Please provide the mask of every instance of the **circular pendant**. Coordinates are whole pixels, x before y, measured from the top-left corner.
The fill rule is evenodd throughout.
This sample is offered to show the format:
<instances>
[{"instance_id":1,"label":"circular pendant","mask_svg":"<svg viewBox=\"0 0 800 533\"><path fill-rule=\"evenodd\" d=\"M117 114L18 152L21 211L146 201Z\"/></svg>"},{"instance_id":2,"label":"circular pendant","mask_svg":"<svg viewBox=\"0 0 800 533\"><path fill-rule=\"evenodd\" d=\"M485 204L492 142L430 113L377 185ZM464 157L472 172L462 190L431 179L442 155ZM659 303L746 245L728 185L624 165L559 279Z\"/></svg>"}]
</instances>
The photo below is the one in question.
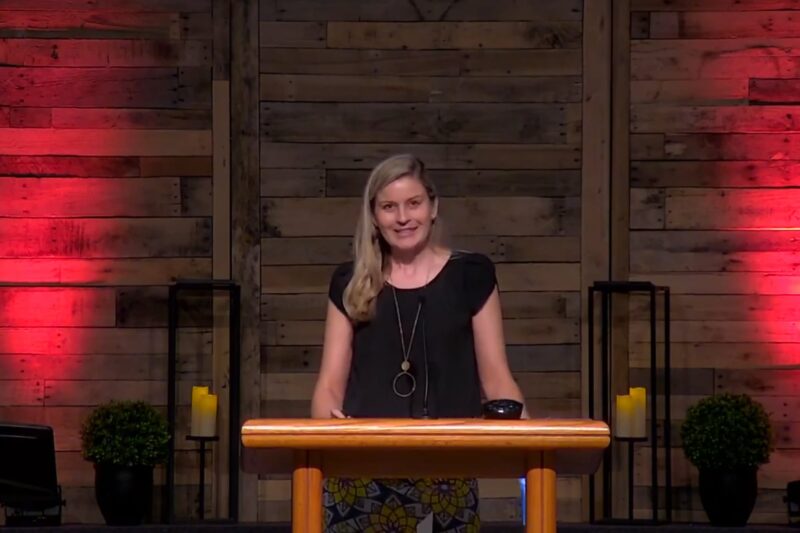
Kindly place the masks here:
<instances>
[{"instance_id":1,"label":"circular pendant","mask_svg":"<svg viewBox=\"0 0 800 533\"><path fill-rule=\"evenodd\" d=\"M398 373L394 378L392 387L395 394L402 398L410 397L415 391L416 387L416 381L413 375L404 371Z\"/></svg>"},{"instance_id":2,"label":"circular pendant","mask_svg":"<svg viewBox=\"0 0 800 533\"><path fill-rule=\"evenodd\" d=\"M403 361L401 364L401 369L403 373L408 372L411 366L409 361Z\"/></svg>"}]
</instances>

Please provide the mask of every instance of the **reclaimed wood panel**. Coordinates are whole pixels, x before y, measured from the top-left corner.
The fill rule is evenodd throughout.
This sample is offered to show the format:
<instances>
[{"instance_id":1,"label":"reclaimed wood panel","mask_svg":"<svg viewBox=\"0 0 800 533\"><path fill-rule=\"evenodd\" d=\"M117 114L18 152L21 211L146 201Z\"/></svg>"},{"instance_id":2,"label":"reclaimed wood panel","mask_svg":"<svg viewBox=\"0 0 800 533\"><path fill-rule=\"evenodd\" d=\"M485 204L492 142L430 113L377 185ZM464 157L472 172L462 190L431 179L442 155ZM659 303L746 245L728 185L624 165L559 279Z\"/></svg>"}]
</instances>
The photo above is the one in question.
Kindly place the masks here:
<instances>
[{"instance_id":1,"label":"reclaimed wood panel","mask_svg":"<svg viewBox=\"0 0 800 533\"><path fill-rule=\"evenodd\" d=\"M0 278L9 283L48 284L68 283L114 285L162 285L171 283L179 279L196 279L209 277L211 272L211 260L207 258L157 258L135 259L43 259L0 259Z\"/></svg>"},{"instance_id":2,"label":"reclaimed wood panel","mask_svg":"<svg viewBox=\"0 0 800 533\"><path fill-rule=\"evenodd\" d=\"M452 198L442 199L441 216L459 222L455 232L466 234L537 235L549 235L571 233L577 224L577 207L571 199L519 198ZM263 200L262 205L263 225L266 236L302 236L307 235L330 236L342 236L351 234L359 203L358 199L342 198L319 199L313 198ZM299 218L295 215L301 212L316 213L314 218Z\"/></svg>"},{"instance_id":3,"label":"reclaimed wood panel","mask_svg":"<svg viewBox=\"0 0 800 533\"><path fill-rule=\"evenodd\" d=\"M189 130L207 130L211 128L211 115L210 110L161 109L157 110L145 109L95 109L57 108L52 110L52 128L76 128L99 129L109 128L130 129Z\"/></svg>"},{"instance_id":4,"label":"reclaimed wood panel","mask_svg":"<svg viewBox=\"0 0 800 533\"><path fill-rule=\"evenodd\" d=\"M101 68L91 65L83 68L68 68L50 67L45 69L37 67L16 67L5 66L1 69L4 74L0 79L0 104L17 106L68 107L101 107L105 108L128 107L192 107L192 102L179 97L178 71L174 68L129 68L125 67Z\"/></svg>"},{"instance_id":5,"label":"reclaimed wood panel","mask_svg":"<svg viewBox=\"0 0 800 533\"><path fill-rule=\"evenodd\" d=\"M650 15L650 39L729 39L758 38L767 33L772 37L795 37L800 29L800 22L791 11L778 11L774 10L756 11L731 10L721 17L718 12L683 12L679 11L663 12L655 12Z\"/></svg>"},{"instance_id":6,"label":"reclaimed wood panel","mask_svg":"<svg viewBox=\"0 0 800 533\"><path fill-rule=\"evenodd\" d=\"M429 2L417 4L400 0L375 0L366 3L358 0L261 0L259 13L261 20L379 21L460 20L464 21L473 20L580 20L583 3L579 0L566 0L556 3L545 0L532 0L522 3L515 0L495 0L490 6L481 0L462 0L454 3L442 2Z\"/></svg>"},{"instance_id":7,"label":"reclaimed wood panel","mask_svg":"<svg viewBox=\"0 0 800 533\"><path fill-rule=\"evenodd\" d=\"M459 78L439 76L419 77L384 75L379 76L278 74L263 74L260 78L260 96L263 101L308 102L330 101L347 102L371 102L380 101L403 102L493 102L556 102L563 103L580 101L581 76L535 77L479 77ZM748 94L746 81L744 93Z\"/></svg>"},{"instance_id":8,"label":"reclaimed wood panel","mask_svg":"<svg viewBox=\"0 0 800 533\"><path fill-rule=\"evenodd\" d=\"M166 39L197 39L209 36L211 24L210 13L138 12L132 11L128 12L122 11L107 12L100 9L92 11L66 11L62 9L50 11L27 10L4 10L0 15L0 37L21 38L92 38L111 39L115 38Z\"/></svg>"},{"instance_id":9,"label":"reclaimed wood panel","mask_svg":"<svg viewBox=\"0 0 800 533\"><path fill-rule=\"evenodd\" d=\"M419 50L409 51L395 50L307 49L288 49L262 48L260 55L260 72L280 74L385 75L402 76L499 76L511 74L518 76L571 76L580 74L580 51L571 49L511 50L478 50L462 53L452 50Z\"/></svg>"},{"instance_id":10,"label":"reclaimed wood panel","mask_svg":"<svg viewBox=\"0 0 800 533\"><path fill-rule=\"evenodd\" d=\"M631 186L636 187L654 188L663 187L685 188L689 187L720 188L790 187L794 184L796 175L800 172L800 165L795 161L632 161L631 163Z\"/></svg>"},{"instance_id":11,"label":"reclaimed wood panel","mask_svg":"<svg viewBox=\"0 0 800 533\"><path fill-rule=\"evenodd\" d=\"M140 130L78 129L16 129L0 129L0 143L7 155L66 155L111 156L137 155L144 156L192 156L207 155L211 153L211 138L210 131L200 130L156 130L152 131Z\"/></svg>"},{"instance_id":12,"label":"reclaimed wood panel","mask_svg":"<svg viewBox=\"0 0 800 533\"><path fill-rule=\"evenodd\" d=\"M468 50L473 49L530 49L579 48L581 43L581 27L579 21L483 22L344 22L332 21L327 24L326 44L330 48L359 49L392 49L415 50L448 49Z\"/></svg>"},{"instance_id":13,"label":"reclaimed wood panel","mask_svg":"<svg viewBox=\"0 0 800 533\"><path fill-rule=\"evenodd\" d=\"M443 170L434 170L428 173L436 185L439 197L455 196L527 196L550 197L578 197L580 193L580 173L576 170L554 170L501 171L485 170L455 172ZM333 169L325 172L325 196L348 196L357 197L361 195L366 179L365 172Z\"/></svg>"},{"instance_id":14,"label":"reclaimed wood panel","mask_svg":"<svg viewBox=\"0 0 800 533\"><path fill-rule=\"evenodd\" d=\"M631 131L638 133L684 133L762 133L793 132L800 130L800 121L795 117L796 107L788 106L695 106L691 107L670 105L633 105L631 111Z\"/></svg>"},{"instance_id":15,"label":"reclaimed wood panel","mask_svg":"<svg viewBox=\"0 0 800 533\"><path fill-rule=\"evenodd\" d=\"M261 146L261 168L324 168L329 166L335 168L370 168L385 158L395 153L414 153L425 161L428 168L471 169L489 168L502 169L578 169L581 163L581 151L579 145L484 144L430 144L398 143L386 144L352 143L287 143L263 142Z\"/></svg>"},{"instance_id":16,"label":"reclaimed wood panel","mask_svg":"<svg viewBox=\"0 0 800 533\"><path fill-rule=\"evenodd\" d=\"M323 142L327 141L356 142L491 142L553 144L565 143L568 130L574 126L569 119L570 108L566 105L524 104L381 104L264 103L261 108L261 138L279 142ZM307 126L313 122L313 129Z\"/></svg>"},{"instance_id":17,"label":"reclaimed wood panel","mask_svg":"<svg viewBox=\"0 0 800 533\"><path fill-rule=\"evenodd\" d=\"M636 104L652 103L679 104L689 105L694 104L703 105L744 104L753 97L753 81L746 78L741 79L689 80L634 80L630 82L631 103Z\"/></svg>"},{"instance_id":18,"label":"reclaimed wood panel","mask_svg":"<svg viewBox=\"0 0 800 533\"><path fill-rule=\"evenodd\" d=\"M135 178L103 179L81 178L0 178L0 197L11 199L0 204L0 217L20 217L31 218L42 217L75 218L88 217L166 217L180 215L181 205L180 180L173 178L155 178L145 179ZM86 202L87 194L96 200L90 204Z\"/></svg>"},{"instance_id":19,"label":"reclaimed wood panel","mask_svg":"<svg viewBox=\"0 0 800 533\"><path fill-rule=\"evenodd\" d=\"M210 43L203 41L160 40L84 39L0 39L0 60L5 65L31 67L145 67L211 66Z\"/></svg>"},{"instance_id":20,"label":"reclaimed wood panel","mask_svg":"<svg viewBox=\"0 0 800 533\"><path fill-rule=\"evenodd\" d=\"M20 10L43 11L63 10L69 12L78 11L144 12L197 12L206 13L211 11L211 0L93 0L89 2L82 0L37 0L33 2L26 0L3 0L3 10Z\"/></svg>"},{"instance_id":21,"label":"reclaimed wood panel","mask_svg":"<svg viewBox=\"0 0 800 533\"><path fill-rule=\"evenodd\" d=\"M632 0L632 9L638 11L712 11L717 12L722 11L727 13L739 11L752 11L794 9L798 8L796 0L757 0L750 2L743 2L739 0Z\"/></svg>"},{"instance_id":22,"label":"reclaimed wood panel","mask_svg":"<svg viewBox=\"0 0 800 533\"><path fill-rule=\"evenodd\" d=\"M54 218L32 219L18 219L6 218L0 220L0 258L65 258L88 259L125 257L132 258L197 256L208 257L211 253L211 228L208 220L200 218L94 219L60 219Z\"/></svg>"}]
</instances>

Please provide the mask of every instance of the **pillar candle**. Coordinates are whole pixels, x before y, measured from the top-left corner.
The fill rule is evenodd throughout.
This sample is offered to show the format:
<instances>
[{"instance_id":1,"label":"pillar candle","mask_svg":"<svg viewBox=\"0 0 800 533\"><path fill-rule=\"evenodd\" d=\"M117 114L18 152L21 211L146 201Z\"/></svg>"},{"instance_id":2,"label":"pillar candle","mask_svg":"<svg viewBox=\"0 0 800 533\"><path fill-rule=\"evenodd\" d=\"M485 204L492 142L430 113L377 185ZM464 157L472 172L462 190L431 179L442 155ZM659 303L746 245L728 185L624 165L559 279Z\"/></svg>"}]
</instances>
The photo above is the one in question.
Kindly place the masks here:
<instances>
[{"instance_id":1,"label":"pillar candle","mask_svg":"<svg viewBox=\"0 0 800 533\"><path fill-rule=\"evenodd\" d=\"M200 419L198 432L194 433L196 436L211 437L216 435L216 420L218 399L217 395L211 394L201 395L199 403Z\"/></svg>"},{"instance_id":2,"label":"pillar candle","mask_svg":"<svg viewBox=\"0 0 800 533\"><path fill-rule=\"evenodd\" d=\"M615 430L614 432L615 436L623 438L630 437L632 436L633 423L633 398L629 395L616 395L616 418L614 426Z\"/></svg>"},{"instance_id":3,"label":"pillar candle","mask_svg":"<svg viewBox=\"0 0 800 533\"><path fill-rule=\"evenodd\" d=\"M208 386L192 386L191 413L191 422L190 435L197 435L197 431L199 431L201 422L200 413L200 398L203 396L208 394L209 390Z\"/></svg>"},{"instance_id":4,"label":"pillar candle","mask_svg":"<svg viewBox=\"0 0 800 533\"><path fill-rule=\"evenodd\" d=\"M643 387L630 388L629 392L633 403L632 437L643 438L647 436L646 427L646 389Z\"/></svg>"}]
</instances>

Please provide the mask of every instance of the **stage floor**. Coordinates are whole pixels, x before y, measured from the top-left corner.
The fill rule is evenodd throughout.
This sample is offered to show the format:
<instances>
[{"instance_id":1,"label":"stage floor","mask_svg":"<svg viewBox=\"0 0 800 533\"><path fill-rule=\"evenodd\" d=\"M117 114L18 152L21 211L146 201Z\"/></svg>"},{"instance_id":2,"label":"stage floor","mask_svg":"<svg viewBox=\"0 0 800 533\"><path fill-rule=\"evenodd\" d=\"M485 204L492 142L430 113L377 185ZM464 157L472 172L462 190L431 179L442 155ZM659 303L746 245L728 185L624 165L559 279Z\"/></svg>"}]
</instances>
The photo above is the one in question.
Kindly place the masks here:
<instances>
[{"instance_id":1,"label":"stage floor","mask_svg":"<svg viewBox=\"0 0 800 533\"><path fill-rule=\"evenodd\" d=\"M157 525L146 525L135 527L112 527L100 525L65 525L59 527L7 528L0 528L3 533L30 533L34 530L38 533L184 533L196 531L214 533L290 533L292 528L287 524L205 524ZM744 528L721 528L698 524L678 524L654 526L635 526L572 524L562 524L557 528L560 533L598 533L602 532L645 533L722 533L727 532L766 533L797 533L800 528L785 526L763 526L755 525ZM481 527L481 533L515 533L524 531L520 524L493 524Z\"/></svg>"}]
</instances>

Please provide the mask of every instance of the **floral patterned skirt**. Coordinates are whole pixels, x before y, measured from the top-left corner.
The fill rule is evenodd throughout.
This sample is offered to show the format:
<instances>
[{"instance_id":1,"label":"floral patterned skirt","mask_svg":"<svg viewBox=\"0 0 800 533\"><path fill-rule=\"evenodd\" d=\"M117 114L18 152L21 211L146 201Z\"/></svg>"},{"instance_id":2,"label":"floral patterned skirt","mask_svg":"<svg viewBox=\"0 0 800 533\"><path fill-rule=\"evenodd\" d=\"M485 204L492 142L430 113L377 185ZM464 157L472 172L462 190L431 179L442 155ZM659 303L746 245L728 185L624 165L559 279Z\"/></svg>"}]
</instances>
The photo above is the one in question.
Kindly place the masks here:
<instances>
[{"instance_id":1,"label":"floral patterned skirt","mask_svg":"<svg viewBox=\"0 0 800 533\"><path fill-rule=\"evenodd\" d=\"M323 487L323 518L326 533L415 533L419 523L429 515L433 514L433 531L437 533L479 533L480 519L478 513L478 485L476 479L364 479L327 478Z\"/></svg>"}]
</instances>

